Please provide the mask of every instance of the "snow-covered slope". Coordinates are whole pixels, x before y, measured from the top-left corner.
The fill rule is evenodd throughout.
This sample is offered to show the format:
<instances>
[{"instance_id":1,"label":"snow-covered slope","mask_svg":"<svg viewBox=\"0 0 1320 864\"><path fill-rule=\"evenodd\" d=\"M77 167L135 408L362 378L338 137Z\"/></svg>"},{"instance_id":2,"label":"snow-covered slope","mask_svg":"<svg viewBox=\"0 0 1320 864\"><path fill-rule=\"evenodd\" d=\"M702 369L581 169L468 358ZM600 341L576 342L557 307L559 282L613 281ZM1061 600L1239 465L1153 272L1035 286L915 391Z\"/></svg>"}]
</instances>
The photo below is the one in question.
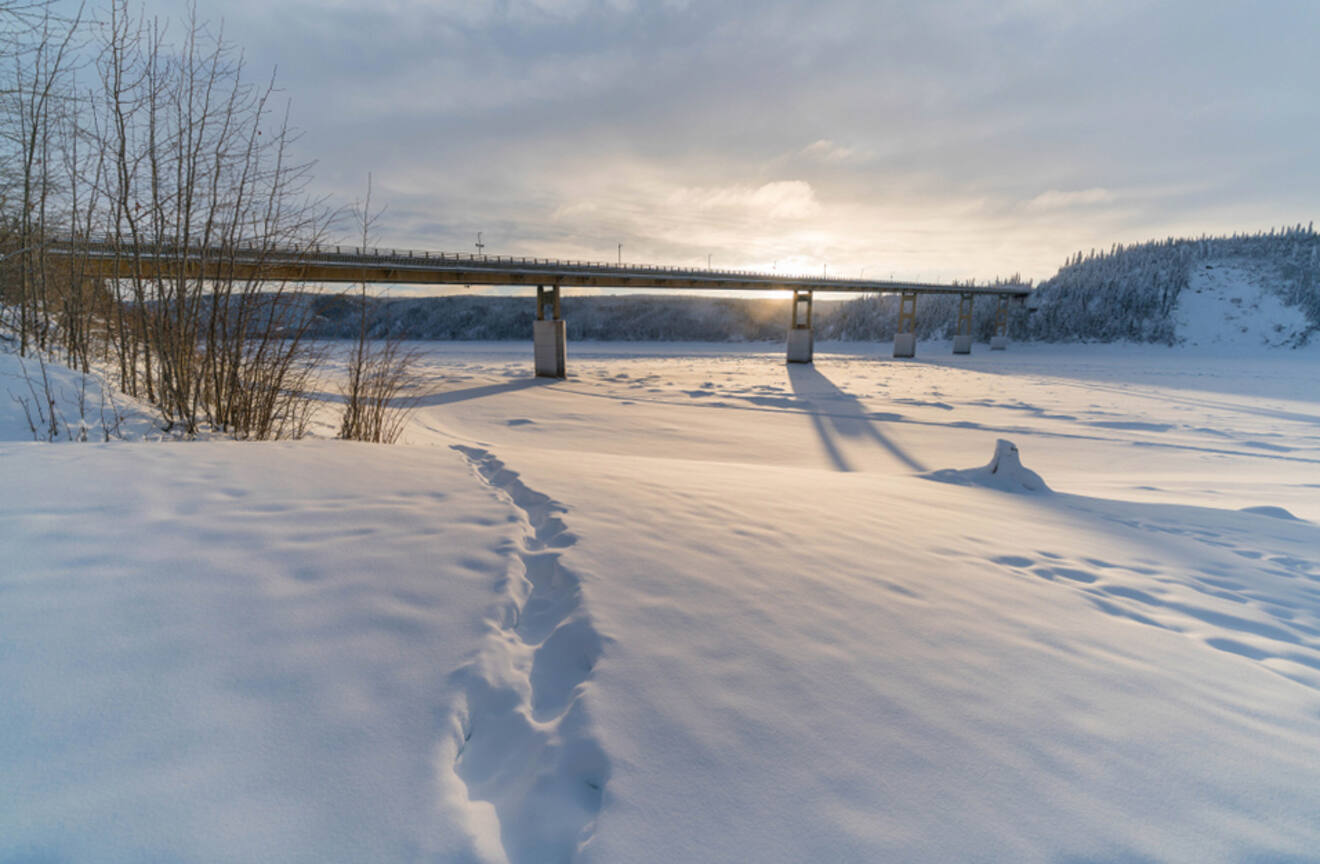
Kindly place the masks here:
<instances>
[{"instance_id":1,"label":"snow-covered slope","mask_svg":"<svg viewBox=\"0 0 1320 864\"><path fill-rule=\"evenodd\" d=\"M0 441L66 441L89 442L126 439L133 440L160 434L151 408L106 386L97 374L83 374L53 362L49 363L34 357L22 358L6 348L12 347L0 341Z\"/></svg>"},{"instance_id":2,"label":"snow-covered slope","mask_svg":"<svg viewBox=\"0 0 1320 864\"><path fill-rule=\"evenodd\" d=\"M1220 259L1210 262L1192 264L1189 273L1189 284L1182 290L1173 313L1176 337L1180 344L1228 349L1234 348L1293 347L1310 327L1303 309L1285 304L1270 288L1284 282L1285 278L1273 262L1247 259Z\"/></svg>"},{"instance_id":3,"label":"snow-covered slope","mask_svg":"<svg viewBox=\"0 0 1320 864\"><path fill-rule=\"evenodd\" d=\"M16 694L0 717L0 860L671 861L1309 861L1320 842L1320 414L1312 349L1229 358L1185 349L1042 345L954 358L928 344L918 362L824 345L813 367L785 367L779 350L572 345L569 381L530 380L527 345L435 345L424 366L429 390L403 445L158 443L64 446L0 443L8 494L1 505L0 693ZM997 472L1049 486L1026 495L981 484L1000 438L1013 443L1022 470L998 447Z\"/></svg>"}]
</instances>

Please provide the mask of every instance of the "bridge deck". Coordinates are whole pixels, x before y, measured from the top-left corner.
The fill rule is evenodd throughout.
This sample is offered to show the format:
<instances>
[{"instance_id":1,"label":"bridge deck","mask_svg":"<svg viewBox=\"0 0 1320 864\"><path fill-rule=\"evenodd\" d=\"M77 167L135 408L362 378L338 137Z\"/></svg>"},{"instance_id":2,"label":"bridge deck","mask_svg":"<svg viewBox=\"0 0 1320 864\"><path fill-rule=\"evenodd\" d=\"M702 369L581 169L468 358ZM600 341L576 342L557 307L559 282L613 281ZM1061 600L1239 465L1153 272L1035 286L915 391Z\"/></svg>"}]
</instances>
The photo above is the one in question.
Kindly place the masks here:
<instances>
[{"instance_id":1,"label":"bridge deck","mask_svg":"<svg viewBox=\"0 0 1320 864\"><path fill-rule=\"evenodd\" d=\"M51 255L86 255L89 275L107 278L125 278L183 274L192 278L340 283L362 282L431 285L512 285L673 290L794 291L1005 295L1024 298L1032 289L1022 285L972 286L903 281L835 278L744 271L689 268L486 255L324 247L301 250L154 249L145 251L99 243L56 246Z\"/></svg>"}]
</instances>

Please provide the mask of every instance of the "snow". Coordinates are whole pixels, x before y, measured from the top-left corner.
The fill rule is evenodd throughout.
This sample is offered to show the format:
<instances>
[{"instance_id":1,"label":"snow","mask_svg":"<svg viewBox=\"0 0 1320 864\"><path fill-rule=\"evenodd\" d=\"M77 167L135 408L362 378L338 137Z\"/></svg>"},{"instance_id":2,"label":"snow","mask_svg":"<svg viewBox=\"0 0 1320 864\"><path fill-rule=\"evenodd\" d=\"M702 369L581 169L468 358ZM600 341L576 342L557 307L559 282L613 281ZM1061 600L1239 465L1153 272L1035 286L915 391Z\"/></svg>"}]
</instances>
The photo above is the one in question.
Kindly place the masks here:
<instances>
[{"instance_id":1,"label":"snow","mask_svg":"<svg viewBox=\"0 0 1320 864\"><path fill-rule=\"evenodd\" d=\"M530 344L423 345L426 393L401 445L133 441L57 446L34 443L21 418L0 428L6 495L0 503L0 691L10 695L0 719L0 860L359 861L806 861L1310 860L1320 836L1320 395L1314 390L1315 350L1020 345L953 358L946 343L920 342L916 361L890 360L886 346L819 344L814 366L785 366L781 346L570 344L568 381L529 379ZM1051 494L1012 494L983 481L1034 478Z\"/></svg>"},{"instance_id":2,"label":"snow","mask_svg":"<svg viewBox=\"0 0 1320 864\"><path fill-rule=\"evenodd\" d=\"M1173 314L1178 341L1191 346L1230 348L1234 346L1269 347L1292 345L1310 326L1303 309L1287 305L1268 288L1286 281L1271 260L1244 259L1218 259L1189 265L1189 284L1181 293Z\"/></svg>"},{"instance_id":3,"label":"snow","mask_svg":"<svg viewBox=\"0 0 1320 864\"><path fill-rule=\"evenodd\" d=\"M4 350L6 344L0 340L0 441L78 441L132 440L161 435L150 408L105 386L98 375L80 373L55 363L48 363L38 358L22 358Z\"/></svg>"},{"instance_id":4,"label":"snow","mask_svg":"<svg viewBox=\"0 0 1320 864\"><path fill-rule=\"evenodd\" d=\"M172 860L249 861L401 860L463 848L468 804L462 790L437 784L434 770L460 696L446 678L474 656L491 609L490 585L506 571L505 546L517 536L507 511L445 450L422 453L328 442L286 444L148 443L52 447L29 443L0 445L7 492L0 510L0 548L6 549L0 629L5 634L0 676L7 707L0 714L0 860Z\"/></svg>"},{"instance_id":5,"label":"snow","mask_svg":"<svg viewBox=\"0 0 1320 864\"><path fill-rule=\"evenodd\" d=\"M971 469L945 469L926 475L931 479L965 485L977 485L1012 493L1030 493L1051 491L1040 476L1023 465L1018 447L1010 441L999 439L996 443L994 454L990 462L983 467Z\"/></svg>"}]
</instances>

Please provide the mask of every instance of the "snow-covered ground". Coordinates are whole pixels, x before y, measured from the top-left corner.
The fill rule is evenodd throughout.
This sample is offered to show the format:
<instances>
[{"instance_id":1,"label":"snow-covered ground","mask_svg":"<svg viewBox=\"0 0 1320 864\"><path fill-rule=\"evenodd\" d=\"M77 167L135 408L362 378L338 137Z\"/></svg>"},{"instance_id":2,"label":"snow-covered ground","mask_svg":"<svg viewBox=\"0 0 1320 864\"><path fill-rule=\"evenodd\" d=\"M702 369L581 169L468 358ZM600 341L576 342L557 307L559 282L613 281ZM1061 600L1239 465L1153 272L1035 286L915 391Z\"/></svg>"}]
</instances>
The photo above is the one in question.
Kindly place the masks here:
<instances>
[{"instance_id":1,"label":"snow-covered ground","mask_svg":"<svg viewBox=\"0 0 1320 864\"><path fill-rule=\"evenodd\" d=\"M887 347L823 345L813 366L784 366L781 346L570 345L568 381L532 380L529 344L425 345L426 393L401 445L181 443L33 444L26 426L4 421L0 588L0 861L993 861L1312 861L1320 848L1320 406L1316 350L1242 353L1122 346L1023 346L953 358L946 344L922 343L917 361L890 360ZM1003 438L1044 484L1021 483L1005 446L995 475L983 470Z\"/></svg>"},{"instance_id":2,"label":"snow-covered ground","mask_svg":"<svg viewBox=\"0 0 1320 864\"><path fill-rule=\"evenodd\" d=\"M78 372L56 363L33 357L19 358L10 343L0 339L0 441L44 441L87 442L117 440L137 440L162 436L151 409L103 385L99 375Z\"/></svg>"}]
</instances>

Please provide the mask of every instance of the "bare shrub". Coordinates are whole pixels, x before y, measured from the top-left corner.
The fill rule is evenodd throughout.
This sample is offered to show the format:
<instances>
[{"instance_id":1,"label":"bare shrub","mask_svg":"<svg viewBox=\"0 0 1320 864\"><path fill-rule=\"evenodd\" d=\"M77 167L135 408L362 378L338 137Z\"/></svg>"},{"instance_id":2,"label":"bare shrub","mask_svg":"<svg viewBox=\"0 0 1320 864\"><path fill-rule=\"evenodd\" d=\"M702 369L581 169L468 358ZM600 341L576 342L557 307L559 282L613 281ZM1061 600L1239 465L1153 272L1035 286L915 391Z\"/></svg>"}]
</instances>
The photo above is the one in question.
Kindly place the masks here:
<instances>
[{"instance_id":1,"label":"bare shrub","mask_svg":"<svg viewBox=\"0 0 1320 864\"><path fill-rule=\"evenodd\" d=\"M407 395L414 383L412 370L416 357L415 353L405 348L401 335L388 332L382 339L372 340L368 329L369 299L366 280L359 284L359 330L348 360L347 377L342 389L345 404L339 436L344 439L377 443L396 443L417 400ZM372 225L385 210L371 213L371 178L369 174L365 201L354 209L360 227L363 248L369 246Z\"/></svg>"},{"instance_id":2,"label":"bare shrub","mask_svg":"<svg viewBox=\"0 0 1320 864\"><path fill-rule=\"evenodd\" d=\"M324 203L304 195L311 165L290 160L290 149L296 137L288 122L288 108L274 109L274 79L258 87L247 81L241 55L194 17L188 20L178 44L168 42L162 27L132 16L128 0L114 0L101 56L100 75L105 106L102 178L107 178L109 245L117 270L113 283L120 309L109 330L116 334L117 361L124 389L156 403L168 428L195 435L203 424L243 439L301 436L310 406L306 385L318 355L305 337L308 313L275 270L311 247L329 219Z\"/></svg>"},{"instance_id":3,"label":"bare shrub","mask_svg":"<svg viewBox=\"0 0 1320 864\"><path fill-rule=\"evenodd\" d=\"M166 431L190 436L208 429L252 439L299 437L305 430L312 403L308 384L320 353L306 336L311 312L291 285L301 256L319 240L331 217L324 201L306 195L311 163L295 160L287 104L277 105L274 79L253 83L238 52L193 11L178 30L143 14L135 0L109 0L100 21L56 14L54 3L0 0L0 308L20 356L58 357L86 374L98 367L111 369L121 390L155 405Z\"/></svg>"}]
</instances>

